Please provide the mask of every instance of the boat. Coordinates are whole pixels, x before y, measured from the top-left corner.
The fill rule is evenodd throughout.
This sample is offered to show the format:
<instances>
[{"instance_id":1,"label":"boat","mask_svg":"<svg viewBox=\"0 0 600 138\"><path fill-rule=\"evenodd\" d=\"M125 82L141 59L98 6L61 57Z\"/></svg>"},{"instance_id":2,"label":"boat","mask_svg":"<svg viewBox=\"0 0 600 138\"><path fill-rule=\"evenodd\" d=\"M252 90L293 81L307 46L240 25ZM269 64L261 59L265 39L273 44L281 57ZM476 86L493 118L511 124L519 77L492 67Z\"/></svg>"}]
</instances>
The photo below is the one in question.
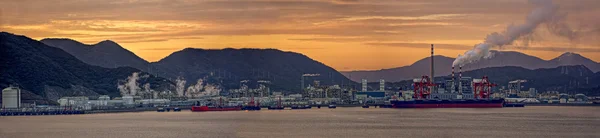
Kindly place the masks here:
<instances>
[{"instance_id":1,"label":"boat","mask_svg":"<svg viewBox=\"0 0 600 138\"><path fill-rule=\"evenodd\" d=\"M290 109L310 109L313 108L309 105L302 105L304 106L300 105L294 105L290 107L292 108Z\"/></svg>"},{"instance_id":2,"label":"boat","mask_svg":"<svg viewBox=\"0 0 600 138\"><path fill-rule=\"evenodd\" d=\"M423 100L401 101L391 101L393 109L394 108L502 108L504 104L504 99L493 99L491 100Z\"/></svg>"},{"instance_id":3,"label":"boat","mask_svg":"<svg viewBox=\"0 0 600 138\"><path fill-rule=\"evenodd\" d=\"M246 106L242 107L241 111L242 110L251 110L255 111L257 110L261 110L261 108L259 104L257 103L255 103L254 98L253 96L251 99L251 100Z\"/></svg>"},{"instance_id":4,"label":"boat","mask_svg":"<svg viewBox=\"0 0 600 138\"><path fill-rule=\"evenodd\" d=\"M254 110L256 111L257 110L261 110L261 107L255 106L244 106L244 108L243 106L241 110L252 110L250 111Z\"/></svg>"},{"instance_id":5,"label":"boat","mask_svg":"<svg viewBox=\"0 0 600 138\"><path fill-rule=\"evenodd\" d=\"M293 105L292 104L291 109L304 109L304 107L303 106Z\"/></svg>"},{"instance_id":6,"label":"boat","mask_svg":"<svg viewBox=\"0 0 600 138\"><path fill-rule=\"evenodd\" d=\"M267 108L270 110L284 110L282 109L286 108L281 105L281 97L278 97L278 101L276 106L271 106Z\"/></svg>"},{"instance_id":7,"label":"boat","mask_svg":"<svg viewBox=\"0 0 600 138\"><path fill-rule=\"evenodd\" d=\"M158 109L157 107L157 112L165 112L165 109L161 107L159 107Z\"/></svg>"},{"instance_id":8,"label":"boat","mask_svg":"<svg viewBox=\"0 0 600 138\"><path fill-rule=\"evenodd\" d=\"M304 108L307 109L312 109L312 106L310 105L305 105Z\"/></svg>"},{"instance_id":9,"label":"boat","mask_svg":"<svg viewBox=\"0 0 600 138\"><path fill-rule=\"evenodd\" d=\"M193 106L192 109L192 111L196 112L211 111L240 111L241 109L241 107L239 106L229 106L225 107L221 106Z\"/></svg>"},{"instance_id":10,"label":"boat","mask_svg":"<svg viewBox=\"0 0 600 138\"><path fill-rule=\"evenodd\" d=\"M331 108L335 109L337 106L335 104L331 104L327 106L329 107L327 108Z\"/></svg>"},{"instance_id":11,"label":"boat","mask_svg":"<svg viewBox=\"0 0 600 138\"><path fill-rule=\"evenodd\" d=\"M208 106L204 105L200 106L198 101L197 105L193 106L192 105L191 111L196 112L214 111L239 111L243 108L240 106L222 106L222 98L220 98L219 101L219 105L215 106Z\"/></svg>"}]
</instances>

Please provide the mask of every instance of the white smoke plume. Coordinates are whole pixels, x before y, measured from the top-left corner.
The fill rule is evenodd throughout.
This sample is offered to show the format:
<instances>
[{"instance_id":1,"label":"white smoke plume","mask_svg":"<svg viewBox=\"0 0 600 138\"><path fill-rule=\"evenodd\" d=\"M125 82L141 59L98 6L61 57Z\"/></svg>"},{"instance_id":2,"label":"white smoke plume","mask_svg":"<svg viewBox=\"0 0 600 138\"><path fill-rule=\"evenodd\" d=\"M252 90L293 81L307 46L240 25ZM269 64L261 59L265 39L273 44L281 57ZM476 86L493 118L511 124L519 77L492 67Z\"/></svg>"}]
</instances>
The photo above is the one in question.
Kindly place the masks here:
<instances>
[{"instance_id":1,"label":"white smoke plume","mask_svg":"<svg viewBox=\"0 0 600 138\"><path fill-rule=\"evenodd\" d=\"M553 4L551 0L530 0L530 3L537 7L526 17L525 23L518 25L511 24L506 29L506 30L500 33L496 32L487 35L484 42L474 46L474 49L467 51L462 55L458 56L453 63L453 66L462 66L479 60L482 58L487 58L491 57L490 49L495 46L500 47L507 45L511 45L514 41L522 37L527 36L532 34L536 28L542 24L546 24L550 32L556 35L567 38L572 41L576 38L577 34L576 32L571 30L564 21L564 16L559 15L558 10L558 6Z\"/></svg>"},{"instance_id":2,"label":"white smoke plume","mask_svg":"<svg viewBox=\"0 0 600 138\"><path fill-rule=\"evenodd\" d=\"M139 72L135 72L130 76L128 77L127 86L128 86L130 95L136 95L137 93L140 89L139 85L137 81L139 78Z\"/></svg>"},{"instance_id":3,"label":"white smoke plume","mask_svg":"<svg viewBox=\"0 0 600 138\"><path fill-rule=\"evenodd\" d=\"M119 83L117 87L117 88L121 94L121 96L124 96L129 94L129 90L126 85ZM122 82L121 80L120 82Z\"/></svg>"},{"instance_id":4,"label":"white smoke plume","mask_svg":"<svg viewBox=\"0 0 600 138\"><path fill-rule=\"evenodd\" d=\"M145 83L143 86L143 93L139 93L139 95L146 96L153 96L151 97L145 97L148 98L153 98L157 97L153 95L154 89L153 91L150 87L150 84L149 83Z\"/></svg>"},{"instance_id":5,"label":"white smoke plume","mask_svg":"<svg viewBox=\"0 0 600 138\"><path fill-rule=\"evenodd\" d=\"M176 81L176 91L178 96L181 97L185 96L185 88L186 80L182 77L178 77Z\"/></svg>"},{"instance_id":6,"label":"white smoke plume","mask_svg":"<svg viewBox=\"0 0 600 138\"><path fill-rule=\"evenodd\" d=\"M120 80L118 84L117 88L120 92L122 96L127 96L125 95L133 96L137 94L137 93L141 88L138 86L139 72L133 72L131 76L127 76L129 77L125 80Z\"/></svg>"},{"instance_id":7,"label":"white smoke plume","mask_svg":"<svg viewBox=\"0 0 600 138\"><path fill-rule=\"evenodd\" d=\"M147 83L143 85L144 91L144 92L149 93L152 91L150 87L150 85L151 84Z\"/></svg>"},{"instance_id":8,"label":"white smoke plume","mask_svg":"<svg viewBox=\"0 0 600 138\"><path fill-rule=\"evenodd\" d=\"M204 79L200 78L201 79L198 79L196 84L188 87L186 92L186 96L190 98L193 98L207 96L214 96L219 95L219 94L221 90L220 86L215 84L210 84L205 82Z\"/></svg>"},{"instance_id":9,"label":"white smoke plume","mask_svg":"<svg viewBox=\"0 0 600 138\"><path fill-rule=\"evenodd\" d=\"M205 89L203 93L206 95L214 96L219 95L222 89L217 85L209 84L208 83L205 87Z\"/></svg>"},{"instance_id":10,"label":"white smoke plume","mask_svg":"<svg viewBox=\"0 0 600 138\"><path fill-rule=\"evenodd\" d=\"M191 86L187 88L186 94L188 94L188 97L199 94L204 87L203 84L204 86L204 80L202 79L198 79L196 84Z\"/></svg>"}]
</instances>

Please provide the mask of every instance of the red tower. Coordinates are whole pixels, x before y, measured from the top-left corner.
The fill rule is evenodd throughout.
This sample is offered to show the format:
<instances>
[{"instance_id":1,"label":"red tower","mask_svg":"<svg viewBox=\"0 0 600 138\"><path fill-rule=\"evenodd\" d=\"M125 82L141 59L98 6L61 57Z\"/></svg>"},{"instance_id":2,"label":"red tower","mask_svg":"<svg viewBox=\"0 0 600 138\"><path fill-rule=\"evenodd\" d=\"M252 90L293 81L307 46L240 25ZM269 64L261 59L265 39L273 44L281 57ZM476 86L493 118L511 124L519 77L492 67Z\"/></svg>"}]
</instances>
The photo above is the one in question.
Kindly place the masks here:
<instances>
[{"instance_id":1,"label":"red tower","mask_svg":"<svg viewBox=\"0 0 600 138\"><path fill-rule=\"evenodd\" d=\"M434 84L433 84L428 76L423 76L419 79L416 79L412 82L414 82L414 91L415 89L414 95L415 99L424 99L431 94L431 88L436 85Z\"/></svg>"},{"instance_id":2,"label":"red tower","mask_svg":"<svg viewBox=\"0 0 600 138\"><path fill-rule=\"evenodd\" d=\"M496 86L496 84L490 83L487 76L484 76L483 79L482 78L480 82L473 82L473 86L474 98L477 99L488 99L491 93L492 89L492 87Z\"/></svg>"}]
</instances>

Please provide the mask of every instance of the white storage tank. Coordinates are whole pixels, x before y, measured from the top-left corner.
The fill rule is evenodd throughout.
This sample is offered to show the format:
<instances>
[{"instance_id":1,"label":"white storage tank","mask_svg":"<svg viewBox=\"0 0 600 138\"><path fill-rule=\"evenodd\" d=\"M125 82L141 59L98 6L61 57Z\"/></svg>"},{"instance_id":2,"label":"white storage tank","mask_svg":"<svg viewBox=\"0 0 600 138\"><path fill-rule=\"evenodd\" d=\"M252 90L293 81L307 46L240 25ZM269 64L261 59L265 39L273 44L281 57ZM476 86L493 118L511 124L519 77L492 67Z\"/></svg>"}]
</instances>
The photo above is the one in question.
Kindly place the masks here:
<instances>
[{"instance_id":1,"label":"white storage tank","mask_svg":"<svg viewBox=\"0 0 600 138\"><path fill-rule=\"evenodd\" d=\"M21 106L21 92L19 88L15 87L9 87L2 90L2 108L20 108Z\"/></svg>"},{"instance_id":2,"label":"white storage tank","mask_svg":"<svg viewBox=\"0 0 600 138\"><path fill-rule=\"evenodd\" d=\"M130 96L126 95L128 96L123 96L122 98L124 106L125 105L133 105L134 104L134 100L133 96Z\"/></svg>"}]
</instances>

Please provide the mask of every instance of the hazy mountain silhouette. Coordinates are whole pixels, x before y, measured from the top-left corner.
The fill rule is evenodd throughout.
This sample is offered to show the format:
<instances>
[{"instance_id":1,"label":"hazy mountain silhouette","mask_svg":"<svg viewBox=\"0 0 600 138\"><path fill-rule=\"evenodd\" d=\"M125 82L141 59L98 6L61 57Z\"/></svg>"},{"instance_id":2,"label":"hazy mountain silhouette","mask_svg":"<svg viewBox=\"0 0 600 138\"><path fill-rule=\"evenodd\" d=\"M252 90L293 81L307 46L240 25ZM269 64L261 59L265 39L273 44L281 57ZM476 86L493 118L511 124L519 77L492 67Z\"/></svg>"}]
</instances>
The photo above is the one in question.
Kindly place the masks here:
<instances>
[{"instance_id":1,"label":"hazy mountain silhouette","mask_svg":"<svg viewBox=\"0 0 600 138\"><path fill-rule=\"evenodd\" d=\"M149 63L143 59L139 57L132 52L122 47L118 44L112 41L108 40L103 41L96 44L90 45L84 44L80 42L70 39L58 38L48 38L41 40L44 44L62 49L82 61L88 64L93 65L99 66L107 68L126 67L131 67L146 71Z\"/></svg>"},{"instance_id":2,"label":"hazy mountain silhouette","mask_svg":"<svg viewBox=\"0 0 600 138\"><path fill-rule=\"evenodd\" d=\"M61 49L45 45L45 44L27 37L12 34L0 31L0 88L4 88L10 85L17 85L25 92L22 96L25 102L37 102L38 104L53 103L59 98L65 96L88 96L109 95L113 97L120 96L117 86L118 80L125 79L134 72L139 72L139 70L131 67L123 67L111 69L87 64L79 60ZM159 90L168 88L172 83L161 78L151 76L139 83L150 83L153 89Z\"/></svg>"},{"instance_id":3,"label":"hazy mountain silhouette","mask_svg":"<svg viewBox=\"0 0 600 138\"><path fill-rule=\"evenodd\" d=\"M583 65L595 72L596 72L600 71L600 64L579 54L570 52L567 52L549 61L550 62L554 65L561 65L559 66L568 65Z\"/></svg>"},{"instance_id":4,"label":"hazy mountain silhouette","mask_svg":"<svg viewBox=\"0 0 600 138\"><path fill-rule=\"evenodd\" d=\"M552 60L544 60L536 57L513 51L492 51L493 57L487 59L483 59L478 62L469 64L463 67L463 72L478 69L490 67L516 66L528 69L553 68L566 65L583 65L589 68L591 71L596 72L600 71L600 63L595 62L578 54L570 53L566 53ZM341 72L346 76L351 77L352 80L357 81L367 78L370 81L375 81L379 79L384 79L390 81L398 81L405 80L424 75L430 75L430 57L426 58L422 59L409 66L387 69L371 71L355 71ZM435 76L442 76L451 74L451 66L454 58L439 56L435 56ZM455 72L458 73L459 68L455 66Z\"/></svg>"},{"instance_id":5,"label":"hazy mountain silhouette","mask_svg":"<svg viewBox=\"0 0 600 138\"><path fill-rule=\"evenodd\" d=\"M349 83L348 79L332 68L301 54L292 52L286 52L274 49L231 49L231 48L219 50L186 48L180 51L175 52L161 60L152 64L153 73L170 78L184 77L188 82L195 83L197 79L206 77L210 78L214 81L219 81L227 88L239 88L241 80L250 80L250 87L256 87L256 80L267 80L273 82L270 86L271 90L290 92L300 92L301 75L306 73L315 74L321 74L317 77L307 78L305 82L307 87L314 80L321 80L320 84Z\"/></svg>"}]
</instances>

